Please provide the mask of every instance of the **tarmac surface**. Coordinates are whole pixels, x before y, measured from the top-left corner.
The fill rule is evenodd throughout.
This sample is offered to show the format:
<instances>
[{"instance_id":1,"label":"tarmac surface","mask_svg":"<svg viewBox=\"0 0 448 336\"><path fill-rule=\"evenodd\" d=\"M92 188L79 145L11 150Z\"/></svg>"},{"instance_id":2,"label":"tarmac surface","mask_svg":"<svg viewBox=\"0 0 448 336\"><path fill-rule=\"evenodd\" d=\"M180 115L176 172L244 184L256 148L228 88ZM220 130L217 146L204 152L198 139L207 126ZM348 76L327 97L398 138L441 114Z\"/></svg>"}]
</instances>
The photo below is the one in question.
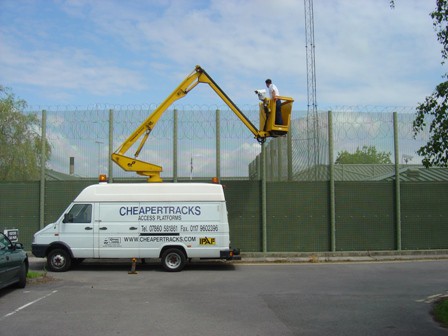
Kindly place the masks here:
<instances>
[{"instance_id":1,"label":"tarmac surface","mask_svg":"<svg viewBox=\"0 0 448 336\"><path fill-rule=\"evenodd\" d=\"M426 250L392 251L366 251L344 252L241 252L241 260L234 260L230 263L240 264L255 263L317 263L362 262L376 262L399 261L436 260L448 260L448 250ZM122 262L128 259L87 259L86 261L92 263L107 263ZM30 264L36 263L40 263L46 259L34 257L30 251L28 254ZM194 262L213 262L213 260L194 260ZM224 262L217 259L215 262Z\"/></svg>"},{"instance_id":2,"label":"tarmac surface","mask_svg":"<svg viewBox=\"0 0 448 336\"><path fill-rule=\"evenodd\" d=\"M435 300L448 296L448 251L408 251L404 252L270 253L243 253L241 261L192 260L181 273L166 273L156 258L143 264L138 260L136 274L131 274L131 259L88 259L68 272L50 273L23 289L9 288L0 293L0 319L3 329L12 331L15 336L41 335L54 336L105 335L144 335L161 336L181 334L185 336L207 335L211 336L234 335L255 336L285 335L333 336L337 335L390 336L445 336L448 332L432 319L431 308ZM40 271L45 270L45 259L30 256L30 269Z\"/></svg>"}]
</instances>

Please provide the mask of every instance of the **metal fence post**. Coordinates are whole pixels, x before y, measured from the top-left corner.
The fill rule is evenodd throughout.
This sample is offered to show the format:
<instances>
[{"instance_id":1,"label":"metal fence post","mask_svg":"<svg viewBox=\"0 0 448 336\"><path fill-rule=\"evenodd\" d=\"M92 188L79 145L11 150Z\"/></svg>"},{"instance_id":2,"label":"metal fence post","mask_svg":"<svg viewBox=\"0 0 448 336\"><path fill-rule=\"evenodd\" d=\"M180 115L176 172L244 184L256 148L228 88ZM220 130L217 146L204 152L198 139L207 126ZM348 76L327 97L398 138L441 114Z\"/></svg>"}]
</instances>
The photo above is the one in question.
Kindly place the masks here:
<instances>
[{"instance_id":1,"label":"metal fence post","mask_svg":"<svg viewBox=\"0 0 448 336\"><path fill-rule=\"evenodd\" d=\"M266 185L266 144L262 142L261 149L261 172L262 170L261 186L262 200L261 204L262 222L262 252L267 252L267 211L266 207L267 203L266 192L267 194Z\"/></svg>"},{"instance_id":2,"label":"metal fence post","mask_svg":"<svg viewBox=\"0 0 448 336\"><path fill-rule=\"evenodd\" d=\"M401 198L400 177L399 160L398 125L398 121L397 112L393 112L393 118L394 140L394 146L395 168L395 198L396 220L396 233L397 235L396 240L397 250L401 251L402 247L402 243L401 239L402 234L401 229Z\"/></svg>"},{"instance_id":3,"label":"metal fence post","mask_svg":"<svg viewBox=\"0 0 448 336\"><path fill-rule=\"evenodd\" d=\"M276 140L277 144L277 181L281 181L283 176L283 172L282 157L283 157L282 152L282 142L280 138L279 138Z\"/></svg>"},{"instance_id":4,"label":"metal fence post","mask_svg":"<svg viewBox=\"0 0 448 336\"><path fill-rule=\"evenodd\" d=\"M220 111L218 108L216 111L216 176L219 182L221 179L221 172L220 168L221 164L220 145Z\"/></svg>"},{"instance_id":5,"label":"metal fence post","mask_svg":"<svg viewBox=\"0 0 448 336\"><path fill-rule=\"evenodd\" d=\"M288 159L287 175L288 181L292 181L293 179L292 159L292 129L290 125L290 130L287 135L287 161Z\"/></svg>"},{"instance_id":6,"label":"metal fence post","mask_svg":"<svg viewBox=\"0 0 448 336\"><path fill-rule=\"evenodd\" d=\"M275 155L275 146L274 148L275 142L271 141L270 140L269 147L269 152L270 156L269 165L268 179L271 181L275 181L275 176L276 178L275 172L276 168Z\"/></svg>"},{"instance_id":7,"label":"metal fence post","mask_svg":"<svg viewBox=\"0 0 448 336\"><path fill-rule=\"evenodd\" d=\"M39 228L42 229L45 224L45 181L46 159L46 127L47 111L42 109L41 134L41 148L40 163L41 167L40 186L40 194L39 217Z\"/></svg>"},{"instance_id":8,"label":"metal fence post","mask_svg":"<svg viewBox=\"0 0 448 336\"><path fill-rule=\"evenodd\" d=\"M113 163L111 158L113 153L113 141L114 125L113 127L114 119L114 113L113 109L109 109L109 138L108 142L109 146L109 153L108 159L109 157L108 164L108 171L109 183L113 183Z\"/></svg>"},{"instance_id":9,"label":"metal fence post","mask_svg":"<svg viewBox=\"0 0 448 336\"><path fill-rule=\"evenodd\" d=\"M329 153L329 158L330 180L330 225L331 229L330 231L331 247L331 251L334 252L336 251L336 219L335 196L335 189L334 166L334 150L333 131L333 127L332 112L328 110L328 131Z\"/></svg>"},{"instance_id":10,"label":"metal fence post","mask_svg":"<svg viewBox=\"0 0 448 336\"><path fill-rule=\"evenodd\" d=\"M178 110L174 108L173 123L173 182L178 182Z\"/></svg>"}]
</instances>

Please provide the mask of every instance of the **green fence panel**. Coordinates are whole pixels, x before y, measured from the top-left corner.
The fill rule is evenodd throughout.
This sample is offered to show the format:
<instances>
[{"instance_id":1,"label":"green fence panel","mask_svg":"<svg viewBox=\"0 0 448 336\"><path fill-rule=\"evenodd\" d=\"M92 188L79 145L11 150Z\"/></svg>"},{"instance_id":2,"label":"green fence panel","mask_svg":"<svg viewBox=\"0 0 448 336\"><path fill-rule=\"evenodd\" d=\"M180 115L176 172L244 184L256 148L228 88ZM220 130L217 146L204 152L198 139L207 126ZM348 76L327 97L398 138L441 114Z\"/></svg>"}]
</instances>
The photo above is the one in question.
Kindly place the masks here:
<instances>
[{"instance_id":1,"label":"green fence panel","mask_svg":"<svg viewBox=\"0 0 448 336\"><path fill-rule=\"evenodd\" d=\"M223 181L225 195L230 229L230 236L232 247L239 248L244 252L257 252L261 250L261 186L260 181Z\"/></svg>"},{"instance_id":2,"label":"green fence panel","mask_svg":"<svg viewBox=\"0 0 448 336\"><path fill-rule=\"evenodd\" d=\"M62 213L68 206L84 188L90 185L98 183L97 180L84 180L80 181L46 181L45 200L45 224L51 223L55 221L59 218Z\"/></svg>"},{"instance_id":3,"label":"green fence panel","mask_svg":"<svg viewBox=\"0 0 448 336\"><path fill-rule=\"evenodd\" d=\"M394 182L335 182L336 214L336 251L361 251L392 250L396 249L395 236Z\"/></svg>"},{"instance_id":4,"label":"green fence panel","mask_svg":"<svg viewBox=\"0 0 448 336\"><path fill-rule=\"evenodd\" d=\"M329 186L328 182L273 182L267 184L267 248L268 252L314 252L328 251L330 247L329 216Z\"/></svg>"},{"instance_id":5,"label":"green fence panel","mask_svg":"<svg viewBox=\"0 0 448 336\"><path fill-rule=\"evenodd\" d=\"M32 182L24 182L0 183L0 216L1 220L0 227L1 231L7 228L14 228L19 229L19 240L28 251L30 249L34 233L39 230L39 188L40 184L37 180Z\"/></svg>"},{"instance_id":6,"label":"green fence panel","mask_svg":"<svg viewBox=\"0 0 448 336\"><path fill-rule=\"evenodd\" d=\"M329 188L328 182L268 182L267 187L267 252L315 252L330 251ZM388 182L335 182L336 200L336 251L396 250L395 198L394 181ZM407 250L432 249L448 249L448 182L401 182L402 249ZM261 181L247 181L229 180L223 182L229 218L232 246L239 248L244 252L262 252L262 228ZM30 250L33 235L39 228L39 182L0 182L0 206L1 230L8 228L19 228L19 240L24 244L26 249ZM94 179L78 181L46 181L45 200L45 224L52 223L56 220L83 188L98 182Z\"/></svg>"},{"instance_id":7,"label":"green fence panel","mask_svg":"<svg viewBox=\"0 0 448 336\"><path fill-rule=\"evenodd\" d=\"M402 248L406 250L433 249L448 249L448 182L401 182L402 227Z\"/></svg>"}]
</instances>

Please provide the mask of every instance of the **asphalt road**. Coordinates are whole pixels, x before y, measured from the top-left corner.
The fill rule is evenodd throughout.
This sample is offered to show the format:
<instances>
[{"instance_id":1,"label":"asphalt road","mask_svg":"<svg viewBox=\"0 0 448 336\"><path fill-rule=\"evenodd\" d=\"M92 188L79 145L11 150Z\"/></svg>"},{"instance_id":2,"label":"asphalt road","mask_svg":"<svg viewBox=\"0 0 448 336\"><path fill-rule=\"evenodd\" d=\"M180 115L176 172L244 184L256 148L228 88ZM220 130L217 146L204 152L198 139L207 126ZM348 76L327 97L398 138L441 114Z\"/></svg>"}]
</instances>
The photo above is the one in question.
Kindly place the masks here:
<instances>
[{"instance_id":1,"label":"asphalt road","mask_svg":"<svg viewBox=\"0 0 448 336\"><path fill-rule=\"evenodd\" d=\"M442 328L429 316L434 295L448 294L448 261L328 264L257 264L253 265L213 263L191 265L179 273L166 273L158 264L137 265L138 274L129 275L130 265L124 263L100 264L87 262L66 273L48 273L55 279L44 283L29 284L24 290L8 289L0 291L0 334L19 336L43 335L47 336L76 335L211 335L333 335L384 335L429 336L448 335L448 329ZM32 268L39 269L43 263L33 263Z\"/></svg>"}]
</instances>

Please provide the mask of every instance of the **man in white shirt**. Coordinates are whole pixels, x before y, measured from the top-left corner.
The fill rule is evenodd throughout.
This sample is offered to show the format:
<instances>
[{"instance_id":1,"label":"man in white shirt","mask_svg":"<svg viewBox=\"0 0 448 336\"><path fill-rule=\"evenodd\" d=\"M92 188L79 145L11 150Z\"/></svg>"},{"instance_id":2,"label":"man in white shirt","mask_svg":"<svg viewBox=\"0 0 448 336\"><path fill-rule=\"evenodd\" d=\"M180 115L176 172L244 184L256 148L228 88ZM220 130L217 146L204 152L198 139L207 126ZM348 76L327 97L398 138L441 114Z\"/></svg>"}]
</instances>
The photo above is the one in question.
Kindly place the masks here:
<instances>
[{"instance_id":1,"label":"man in white shirt","mask_svg":"<svg viewBox=\"0 0 448 336\"><path fill-rule=\"evenodd\" d=\"M280 125L284 124L283 123L281 111L281 100L277 97L279 97L279 91L277 87L273 84L271 79L267 79L265 82L269 92L270 98L270 99L275 101L276 103L276 111L275 124Z\"/></svg>"}]
</instances>

